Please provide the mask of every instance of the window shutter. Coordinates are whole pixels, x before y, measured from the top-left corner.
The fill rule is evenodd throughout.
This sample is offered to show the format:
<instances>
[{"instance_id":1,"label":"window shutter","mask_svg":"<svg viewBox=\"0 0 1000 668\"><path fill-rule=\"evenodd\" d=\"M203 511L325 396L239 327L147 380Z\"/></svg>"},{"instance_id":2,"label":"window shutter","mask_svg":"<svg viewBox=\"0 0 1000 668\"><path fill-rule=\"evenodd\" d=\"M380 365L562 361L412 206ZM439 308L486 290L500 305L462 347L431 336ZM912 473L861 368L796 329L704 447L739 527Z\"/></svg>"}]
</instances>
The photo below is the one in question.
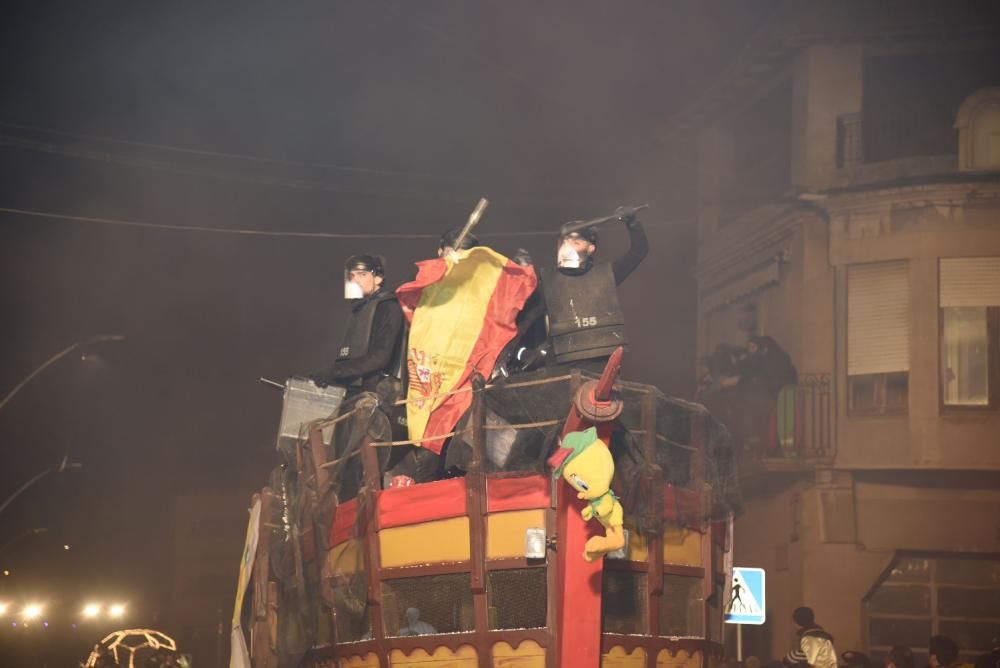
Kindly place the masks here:
<instances>
[{"instance_id":1,"label":"window shutter","mask_svg":"<svg viewBox=\"0 0 1000 668\"><path fill-rule=\"evenodd\" d=\"M852 266L848 270L848 376L909 371L910 321L910 307L908 262L892 262Z\"/></svg>"},{"instance_id":2,"label":"window shutter","mask_svg":"<svg viewBox=\"0 0 1000 668\"><path fill-rule=\"evenodd\" d=\"M978 257L974 258L941 258L940 263L940 307L981 307L1000 306L1000 257Z\"/></svg>"}]
</instances>

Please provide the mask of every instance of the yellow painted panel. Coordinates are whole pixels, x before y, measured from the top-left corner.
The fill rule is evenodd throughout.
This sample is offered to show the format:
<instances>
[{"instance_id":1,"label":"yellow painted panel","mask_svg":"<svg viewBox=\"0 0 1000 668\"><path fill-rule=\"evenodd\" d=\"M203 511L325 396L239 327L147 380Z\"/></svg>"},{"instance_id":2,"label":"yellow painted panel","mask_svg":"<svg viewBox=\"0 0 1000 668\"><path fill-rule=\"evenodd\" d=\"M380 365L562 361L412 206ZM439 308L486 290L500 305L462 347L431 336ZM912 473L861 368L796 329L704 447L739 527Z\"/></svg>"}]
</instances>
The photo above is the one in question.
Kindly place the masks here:
<instances>
[{"instance_id":1,"label":"yellow painted panel","mask_svg":"<svg viewBox=\"0 0 1000 668\"><path fill-rule=\"evenodd\" d=\"M327 555L325 573L327 575L347 575L363 571L364 565L363 542L356 538L344 542L331 549Z\"/></svg>"},{"instance_id":2,"label":"yellow painted panel","mask_svg":"<svg viewBox=\"0 0 1000 668\"><path fill-rule=\"evenodd\" d=\"M702 660L702 653L699 651L695 651L691 655L685 650L678 650L676 654L671 653L668 649L661 649L657 657L656 668L701 668Z\"/></svg>"},{"instance_id":3,"label":"yellow painted panel","mask_svg":"<svg viewBox=\"0 0 1000 668\"><path fill-rule=\"evenodd\" d=\"M382 567L386 568L431 563L465 561L470 559L470 538L468 517L460 517L380 530L379 535Z\"/></svg>"},{"instance_id":4,"label":"yellow painted panel","mask_svg":"<svg viewBox=\"0 0 1000 668\"><path fill-rule=\"evenodd\" d=\"M663 535L664 551L664 563L679 565L702 566L701 546L702 534L696 531L684 528L665 526Z\"/></svg>"},{"instance_id":5,"label":"yellow painted panel","mask_svg":"<svg viewBox=\"0 0 1000 668\"><path fill-rule=\"evenodd\" d=\"M628 553L627 560L635 562L648 562L648 543L646 537L639 534L636 530L629 528L629 534Z\"/></svg>"},{"instance_id":6,"label":"yellow painted panel","mask_svg":"<svg viewBox=\"0 0 1000 668\"><path fill-rule=\"evenodd\" d=\"M640 647L636 647L631 654L627 653L622 646L615 646L607 653L601 656L601 668L644 668L646 663L646 653L644 648Z\"/></svg>"},{"instance_id":7,"label":"yellow painted panel","mask_svg":"<svg viewBox=\"0 0 1000 668\"><path fill-rule=\"evenodd\" d=\"M523 557L525 548L525 529L533 527L545 528L545 517L543 508L527 510L502 512L487 515L487 531L486 550L487 558L502 558Z\"/></svg>"},{"instance_id":8,"label":"yellow painted panel","mask_svg":"<svg viewBox=\"0 0 1000 668\"><path fill-rule=\"evenodd\" d=\"M425 650L419 649L414 650L408 657L401 650L393 649L390 655L389 665L394 668L400 666L423 668L476 668L478 663L477 656L474 648L468 645L462 645L454 652L445 647L437 647L430 656Z\"/></svg>"},{"instance_id":9,"label":"yellow painted panel","mask_svg":"<svg viewBox=\"0 0 1000 668\"><path fill-rule=\"evenodd\" d=\"M493 664L494 668L545 668L545 649L533 640L523 640L515 650L506 642L500 642L493 645L492 650Z\"/></svg>"},{"instance_id":10,"label":"yellow painted panel","mask_svg":"<svg viewBox=\"0 0 1000 668\"><path fill-rule=\"evenodd\" d=\"M338 662L338 668L379 668L380 664L376 654L370 652L364 656L352 656L348 658L341 658Z\"/></svg>"}]
</instances>

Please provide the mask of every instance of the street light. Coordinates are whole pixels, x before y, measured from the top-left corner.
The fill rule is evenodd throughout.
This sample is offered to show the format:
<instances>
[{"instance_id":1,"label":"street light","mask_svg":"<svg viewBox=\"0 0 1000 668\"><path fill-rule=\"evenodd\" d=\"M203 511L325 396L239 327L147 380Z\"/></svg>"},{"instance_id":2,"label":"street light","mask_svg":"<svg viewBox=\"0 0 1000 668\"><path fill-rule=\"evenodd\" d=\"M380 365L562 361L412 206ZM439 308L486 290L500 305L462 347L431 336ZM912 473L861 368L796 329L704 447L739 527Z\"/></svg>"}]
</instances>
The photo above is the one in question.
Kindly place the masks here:
<instances>
[{"instance_id":1,"label":"street light","mask_svg":"<svg viewBox=\"0 0 1000 668\"><path fill-rule=\"evenodd\" d=\"M121 618L125 613L125 609L126 609L124 604L115 604L110 606L109 611L109 616L113 618Z\"/></svg>"},{"instance_id":2,"label":"street light","mask_svg":"<svg viewBox=\"0 0 1000 668\"><path fill-rule=\"evenodd\" d=\"M12 389L0 402L0 409L2 409L19 391L44 370L60 359L82 346L87 346L99 343L108 342L120 342L125 340L125 337L121 335L101 335L86 340L78 341L52 356L33 371Z\"/></svg>"},{"instance_id":3,"label":"street light","mask_svg":"<svg viewBox=\"0 0 1000 668\"><path fill-rule=\"evenodd\" d=\"M0 602L0 616L2 616L6 615L10 607L8 603L4 602Z\"/></svg>"},{"instance_id":4,"label":"street light","mask_svg":"<svg viewBox=\"0 0 1000 668\"><path fill-rule=\"evenodd\" d=\"M96 617L100 614L101 606L95 603L89 603L83 608L82 613L85 618L92 619Z\"/></svg>"},{"instance_id":5,"label":"street light","mask_svg":"<svg viewBox=\"0 0 1000 668\"><path fill-rule=\"evenodd\" d=\"M67 470L82 468L83 464L76 462L70 462L68 453L63 458L58 467L46 469L31 478L20 487L0 505L0 513L9 506L11 502L32 485L51 473L61 473Z\"/></svg>"},{"instance_id":6,"label":"street light","mask_svg":"<svg viewBox=\"0 0 1000 668\"><path fill-rule=\"evenodd\" d=\"M29 604L22 610L22 617L26 620L34 620L41 616L44 608L39 604Z\"/></svg>"}]
</instances>

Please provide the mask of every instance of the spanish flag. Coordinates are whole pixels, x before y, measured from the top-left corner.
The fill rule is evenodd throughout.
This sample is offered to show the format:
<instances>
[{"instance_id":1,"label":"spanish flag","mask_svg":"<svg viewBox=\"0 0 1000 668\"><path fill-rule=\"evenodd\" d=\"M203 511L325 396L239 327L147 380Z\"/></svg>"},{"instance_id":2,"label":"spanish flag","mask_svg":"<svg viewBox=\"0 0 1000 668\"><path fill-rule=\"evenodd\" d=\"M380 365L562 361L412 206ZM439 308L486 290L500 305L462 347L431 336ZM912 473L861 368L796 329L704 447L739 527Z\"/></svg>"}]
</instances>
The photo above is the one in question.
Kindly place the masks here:
<instances>
[{"instance_id":1,"label":"spanish flag","mask_svg":"<svg viewBox=\"0 0 1000 668\"><path fill-rule=\"evenodd\" d=\"M396 294L410 325L407 353L409 379L407 413L409 435L412 440L426 439L423 446L439 454L446 438L432 438L450 433L471 403L472 393L468 391L474 371L489 378L500 352L516 333L515 318L537 285L537 279L532 267L520 266L488 247L475 247L450 257L419 261L417 279L398 287Z\"/></svg>"}]
</instances>

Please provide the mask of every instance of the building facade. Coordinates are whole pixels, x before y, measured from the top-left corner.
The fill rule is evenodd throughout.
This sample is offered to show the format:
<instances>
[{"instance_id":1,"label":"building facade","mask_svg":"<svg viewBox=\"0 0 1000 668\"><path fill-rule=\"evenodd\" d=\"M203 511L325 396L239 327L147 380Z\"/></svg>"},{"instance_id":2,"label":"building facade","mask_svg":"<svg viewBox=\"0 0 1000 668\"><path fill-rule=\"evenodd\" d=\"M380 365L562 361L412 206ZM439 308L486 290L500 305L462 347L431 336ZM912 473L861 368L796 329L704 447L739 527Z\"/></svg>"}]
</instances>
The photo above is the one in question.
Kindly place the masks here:
<instances>
[{"instance_id":1,"label":"building facade","mask_svg":"<svg viewBox=\"0 0 1000 668\"><path fill-rule=\"evenodd\" d=\"M745 511L735 522L735 565L766 568L768 624L744 630L744 653L780 659L795 639L791 613L806 604L834 636L837 649L883 654L894 644L910 645L920 658L932 633L953 636L967 658L986 651L1000 624L1000 52L997 37L966 18L966 30L910 29L906 40L859 31L824 40L821 33L759 52L703 103L699 128L699 358L730 358L729 383L712 386L702 399L729 425L740 448ZM788 355L797 375L776 385L766 368L740 357L752 338Z\"/></svg>"}]
</instances>

